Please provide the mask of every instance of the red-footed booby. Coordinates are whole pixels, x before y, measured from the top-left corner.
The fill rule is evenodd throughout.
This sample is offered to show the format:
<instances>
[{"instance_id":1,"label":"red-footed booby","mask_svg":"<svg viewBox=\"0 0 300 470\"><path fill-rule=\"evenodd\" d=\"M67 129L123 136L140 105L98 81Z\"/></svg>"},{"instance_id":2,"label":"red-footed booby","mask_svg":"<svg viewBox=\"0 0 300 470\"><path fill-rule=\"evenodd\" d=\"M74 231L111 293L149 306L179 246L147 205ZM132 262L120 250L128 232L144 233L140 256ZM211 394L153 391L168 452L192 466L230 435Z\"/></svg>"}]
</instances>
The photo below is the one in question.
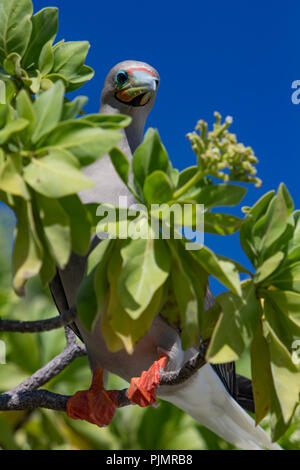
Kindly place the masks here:
<instances>
[{"instance_id":1,"label":"red-footed booby","mask_svg":"<svg viewBox=\"0 0 300 470\"><path fill-rule=\"evenodd\" d=\"M101 319L98 319L92 332L87 331L77 319L76 326L86 346L90 365L93 373L93 381L89 390L77 392L69 401L67 407L67 414L74 419L84 419L99 426L107 426L113 417L117 407L117 391L105 391L103 383L103 374L109 372L116 374L130 383L128 394L131 401L145 407L154 404L157 396L176 405L205 426L235 446L242 449L279 448L260 427L256 427L252 418L243 410L238 401L248 410L253 410L253 399L249 382L245 379L235 375L234 364L226 364L215 366L206 364L184 383L174 386L159 386L159 370L174 371L179 369L198 351L194 348L183 352L179 331L158 314L147 333L136 345L133 352L130 356L126 351L112 352L108 350L101 332ZM132 118L131 124L123 130L123 137L119 146L130 162L133 153L142 140L147 117L154 103L160 78L158 72L148 64L136 61L124 61L112 68L105 81L101 97L100 114L126 114ZM129 205L136 201L116 173L108 155L83 170L96 183L94 187L79 194L84 203L95 203L104 202L118 205L119 196L127 196ZM77 291L85 270L86 258L73 254L65 270L59 271L50 288L57 306L61 312L75 304ZM205 304L206 310L215 301L208 288Z\"/></svg>"}]
</instances>

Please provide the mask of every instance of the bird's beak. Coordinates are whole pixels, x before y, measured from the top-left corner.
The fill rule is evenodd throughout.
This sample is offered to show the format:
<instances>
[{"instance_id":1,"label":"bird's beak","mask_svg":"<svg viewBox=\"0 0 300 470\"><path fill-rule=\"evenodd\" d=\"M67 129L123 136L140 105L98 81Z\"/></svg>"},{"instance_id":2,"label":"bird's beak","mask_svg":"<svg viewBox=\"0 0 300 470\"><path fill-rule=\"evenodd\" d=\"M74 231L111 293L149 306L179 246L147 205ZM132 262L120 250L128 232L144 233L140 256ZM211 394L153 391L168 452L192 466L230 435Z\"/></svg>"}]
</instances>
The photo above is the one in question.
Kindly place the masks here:
<instances>
[{"instance_id":1,"label":"bird's beak","mask_svg":"<svg viewBox=\"0 0 300 470\"><path fill-rule=\"evenodd\" d=\"M116 93L116 98L120 101L133 106L143 106L147 104L150 100L155 92L158 86L158 79L151 74L150 72L142 70L133 70L130 74L130 78L129 82L118 91Z\"/></svg>"}]
</instances>

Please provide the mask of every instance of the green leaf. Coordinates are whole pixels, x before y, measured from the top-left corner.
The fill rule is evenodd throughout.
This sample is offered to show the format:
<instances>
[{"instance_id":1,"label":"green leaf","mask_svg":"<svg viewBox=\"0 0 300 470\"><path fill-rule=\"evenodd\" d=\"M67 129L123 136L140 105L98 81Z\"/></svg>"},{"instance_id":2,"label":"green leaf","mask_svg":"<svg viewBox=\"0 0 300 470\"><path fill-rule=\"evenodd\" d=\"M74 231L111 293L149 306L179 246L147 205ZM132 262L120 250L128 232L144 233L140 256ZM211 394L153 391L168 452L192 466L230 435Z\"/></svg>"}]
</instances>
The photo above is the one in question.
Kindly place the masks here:
<instances>
[{"instance_id":1,"label":"green leaf","mask_svg":"<svg viewBox=\"0 0 300 470\"><path fill-rule=\"evenodd\" d=\"M130 170L130 165L128 161L126 156L119 148L115 147L109 153L112 162L116 171L120 177L123 182L124 182L126 186L128 183L129 174Z\"/></svg>"},{"instance_id":2,"label":"green leaf","mask_svg":"<svg viewBox=\"0 0 300 470\"><path fill-rule=\"evenodd\" d=\"M35 70L34 75L31 76L30 79L23 79L24 84L26 84L30 87L30 91L34 94L36 95L40 90L42 78L41 74L39 70ZM28 83L25 82L28 80Z\"/></svg>"},{"instance_id":3,"label":"green leaf","mask_svg":"<svg viewBox=\"0 0 300 470\"><path fill-rule=\"evenodd\" d=\"M54 259L55 259L57 264L60 269L64 268L68 261L71 253L71 240L70 219L57 200L48 198L37 193L35 195L37 203L39 214L43 227L49 250Z\"/></svg>"},{"instance_id":4,"label":"green leaf","mask_svg":"<svg viewBox=\"0 0 300 470\"><path fill-rule=\"evenodd\" d=\"M247 215L242 224L240 230L240 241L242 248L254 266L256 266L257 256L257 250L253 240L253 227L256 221L262 217L265 213L275 193L276 192L272 190L261 197L255 204L252 208L248 208Z\"/></svg>"},{"instance_id":5,"label":"green leaf","mask_svg":"<svg viewBox=\"0 0 300 470\"><path fill-rule=\"evenodd\" d=\"M198 331L199 333L198 324L198 299L190 279L186 273L182 261L179 257L174 257L171 272L171 276L173 292L180 312L180 325L182 329L181 339L183 348L186 349L195 345L198 338L199 340Z\"/></svg>"},{"instance_id":6,"label":"green leaf","mask_svg":"<svg viewBox=\"0 0 300 470\"><path fill-rule=\"evenodd\" d=\"M224 235L232 234L239 230L243 221L244 220L229 214L217 213L205 212L204 217L204 231L208 233L213 233L217 234Z\"/></svg>"},{"instance_id":7,"label":"green leaf","mask_svg":"<svg viewBox=\"0 0 300 470\"><path fill-rule=\"evenodd\" d=\"M271 395L272 379L270 365L270 358L267 341L263 335L262 327L261 323L259 323L255 332L251 346L251 360L252 384L255 406L255 412L256 424L258 424L267 414L270 408L271 402Z\"/></svg>"},{"instance_id":8,"label":"green leaf","mask_svg":"<svg viewBox=\"0 0 300 470\"><path fill-rule=\"evenodd\" d=\"M38 68L40 71L42 76L44 76L48 74L52 69L54 62L54 56L52 46L52 40L51 40L47 42L46 43L43 47L40 54L38 64Z\"/></svg>"},{"instance_id":9,"label":"green leaf","mask_svg":"<svg viewBox=\"0 0 300 470\"><path fill-rule=\"evenodd\" d=\"M172 199L173 191L171 182L168 177L164 172L160 170L156 170L147 176L144 183L143 190L144 198L148 204L159 204L170 201Z\"/></svg>"},{"instance_id":10,"label":"green leaf","mask_svg":"<svg viewBox=\"0 0 300 470\"><path fill-rule=\"evenodd\" d=\"M54 49L54 67L53 69L55 73L59 73L64 76L71 82L73 77L75 80L76 73L80 70L83 65L90 46L88 41L73 41L71 42L64 42Z\"/></svg>"},{"instance_id":11,"label":"green leaf","mask_svg":"<svg viewBox=\"0 0 300 470\"><path fill-rule=\"evenodd\" d=\"M119 275L122 263L120 252L117 248L112 254L111 258L108 265L108 275L110 295L107 310L103 313L102 330L107 346L110 351L118 351L124 347L129 355L131 354L137 341L143 337L149 329L154 318L158 313L162 297L162 287L157 290L151 300L149 305L138 319L133 320L122 307L117 294L119 281Z\"/></svg>"},{"instance_id":12,"label":"green leaf","mask_svg":"<svg viewBox=\"0 0 300 470\"><path fill-rule=\"evenodd\" d=\"M274 197L269 206L265 216L265 222L263 227L261 236L262 236L259 248L265 250L271 246L282 235L285 230L287 225L288 219L292 211L290 200L287 195L286 191L287 191L283 185L280 185L277 195ZM254 231L255 233L255 226Z\"/></svg>"},{"instance_id":13,"label":"green leaf","mask_svg":"<svg viewBox=\"0 0 300 470\"><path fill-rule=\"evenodd\" d=\"M96 125L104 129L112 129L110 130L118 129L126 127L130 124L132 120L129 116L121 114L115 114L111 115L107 114L89 114L91 115L84 116L79 120L82 121L88 122Z\"/></svg>"},{"instance_id":14,"label":"green leaf","mask_svg":"<svg viewBox=\"0 0 300 470\"><path fill-rule=\"evenodd\" d=\"M81 165L88 165L92 163L109 152L122 138L121 134L116 131L100 129L76 120L62 122L39 143L43 150L50 147L58 147L61 149L69 149L79 160Z\"/></svg>"},{"instance_id":15,"label":"green leaf","mask_svg":"<svg viewBox=\"0 0 300 470\"><path fill-rule=\"evenodd\" d=\"M168 248L164 240L149 239L126 240L125 245L121 250L121 254L123 261L118 283L118 295L120 303L132 319L137 319L142 313L146 309L158 288L163 285L169 275L171 258Z\"/></svg>"},{"instance_id":16,"label":"green leaf","mask_svg":"<svg viewBox=\"0 0 300 470\"><path fill-rule=\"evenodd\" d=\"M168 175L171 181L174 188L176 188L178 183L179 177L179 170L175 168L170 168L168 171Z\"/></svg>"},{"instance_id":17,"label":"green leaf","mask_svg":"<svg viewBox=\"0 0 300 470\"><path fill-rule=\"evenodd\" d=\"M16 75L20 77L21 75L21 56L15 52L11 52L4 61L3 65L5 69L9 75L14 76Z\"/></svg>"},{"instance_id":18,"label":"green leaf","mask_svg":"<svg viewBox=\"0 0 300 470\"><path fill-rule=\"evenodd\" d=\"M141 189L143 188L145 180L148 175L156 170L160 170L164 172L167 172L169 165L169 161L167 153L160 139L158 132L154 129L149 128L146 134L143 142L136 150L133 156L132 164L134 176Z\"/></svg>"},{"instance_id":19,"label":"green leaf","mask_svg":"<svg viewBox=\"0 0 300 470\"><path fill-rule=\"evenodd\" d=\"M281 342L290 350L294 341L300 338L300 295L289 291L283 291L265 290L259 290L261 296L265 299L264 304L265 315L270 325Z\"/></svg>"},{"instance_id":20,"label":"green leaf","mask_svg":"<svg viewBox=\"0 0 300 470\"><path fill-rule=\"evenodd\" d=\"M18 53L22 57L25 51L30 38L32 26L30 18L33 10L32 2L29 0L1 0L0 5L0 63L12 52Z\"/></svg>"},{"instance_id":21,"label":"green leaf","mask_svg":"<svg viewBox=\"0 0 300 470\"><path fill-rule=\"evenodd\" d=\"M240 203L244 196L247 191L247 188L241 186L230 184L211 184L200 187L197 194L193 196L193 200L194 200L198 203L204 204L206 210L207 209L218 206L234 206Z\"/></svg>"},{"instance_id":22,"label":"green leaf","mask_svg":"<svg viewBox=\"0 0 300 470\"><path fill-rule=\"evenodd\" d=\"M92 79L94 75L94 70L90 67L86 65L82 65L80 69L72 76L68 78L68 85L66 89L67 92L71 92L76 90L86 83L88 81Z\"/></svg>"},{"instance_id":23,"label":"green leaf","mask_svg":"<svg viewBox=\"0 0 300 470\"><path fill-rule=\"evenodd\" d=\"M201 337L203 341L204 341L211 338L217 322L221 313L221 306L217 303L214 304L214 305L204 312L202 321L201 330Z\"/></svg>"},{"instance_id":24,"label":"green leaf","mask_svg":"<svg viewBox=\"0 0 300 470\"><path fill-rule=\"evenodd\" d=\"M75 119L87 102L88 98L84 96L78 96L72 101L70 101L64 104L61 120L68 120Z\"/></svg>"},{"instance_id":25,"label":"green leaf","mask_svg":"<svg viewBox=\"0 0 300 470\"><path fill-rule=\"evenodd\" d=\"M198 167L196 166L186 167L183 171L180 172L176 189L179 189L187 183L198 171ZM202 187L203 183L201 179L200 181L184 194L184 198L188 198L190 194L194 194L195 192L197 193L199 189L199 187Z\"/></svg>"},{"instance_id":26,"label":"green leaf","mask_svg":"<svg viewBox=\"0 0 300 470\"><path fill-rule=\"evenodd\" d=\"M101 315L103 307L102 300L105 298L108 291L108 283L106 274L107 266L111 251L114 244L112 240L106 239L108 240L101 241L92 251L88 258L87 273L80 286L77 296L76 303L78 315L83 325L87 330L91 331L95 323L98 314Z\"/></svg>"},{"instance_id":27,"label":"green leaf","mask_svg":"<svg viewBox=\"0 0 300 470\"><path fill-rule=\"evenodd\" d=\"M293 290L300 293L300 264L299 262L285 268L281 270L272 281L272 285L276 286L282 290Z\"/></svg>"},{"instance_id":28,"label":"green leaf","mask_svg":"<svg viewBox=\"0 0 300 470\"><path fill-rule=\"evenodd\" d=\"M92 329L94 321L97 316L98 307L97 306L97 299L94 284L95 273L94 271L88 275L89 276L84 277L82 281L77 295L76 302L77 313L80 320L82 324L86 329L90 331Z\"/></svg>"},{"instance_id":29,"label":"green leaf","mask_svg":"<svg viewBox=\"0 0 300 470\"><path fill-rule=\"evenodd\" d=\"M211 275L212 275L222 283L234 293L241 296L241 289L239 276L238 271L235 265L228 259L224 260L224 257L220 257L207 248L208 247L203 246L200 250L195 250L191 251L192 255L201 266Z\"/></svg>"},{"instance_id":30,"label":"green leaf","mask_svg":"<svg viewBox=\"0 0 300 470\"><path fill-rule=\"evenodd\" d=\"M180 290L183 298L179 298L179 285L180 281L177 278L175 285L172 278L172 287L177 286L172 290L172 295L177 301L181 315L182 337L183 349L199 345L200 335L200 330L202 333L204 309L204 300L208 282L208 277L207 273L197 261L193 258L192 253L186 250L181 240L171 240L168 242L172 255L173 263L177 264L177 270L174 274L172 266L171 273L172 277L177 275L179 269L181 272L179 276L183 284ZM184 277L188 279L190 287L187 287ZM186 286L187 292L183 295L182 288Z\"/></svg>"},{"instance_id":31,"label":"green leaf","mask_svg":"<svg viewBox=\"0 0 300 470\"><path fill-rule=\"evenodd\" d=\"M252 217L254 221L258 220L261 216L265 214L269 205L269 204L273 198L275 191L271 190L260 198L250 209L247 213L248 215Z\"/></svg>"},{"instance_id":32,"label":"green leaf","mask_svg":"<svg viewBox=\"0 0 300 470\"><path fill-rule=\"evenodd\" d=\"M84 206L77 195L70 196L64 197L59 200L62 207L68 215L70 219L71 234L72 246L72 250L76 253L80 255L86 255L88 251L90 246L91 236L91 225L89 217L87 212Z\"/></svg>"},{"instance_id":33,"label":"green leaf","mask_svg":"<svg viewBox=\"0 0 300 470\"><path fill-rule=\"evenodd\" d=\"M20 196L28 201L30 199L30 195L28 190L20 174L18 169L18 165L16 161L16 157L8 155L5 162L0 166L0 189L5 192L18 196Z\"/></svg>"},{"instance_id":34,"label":"green leaf","mask_svg":"<svg viewBox=\"0 0 300 470\"><path fill-rule=\"evenodd\" d=\"M0 131L0 145L2 145L8 141L12 135L19 133L29 125L29 121L26 119L20 118L18 118L14 120L7 123L5 127L1 130Z\"/></svg>"},{"instance_id":35,"label":"green leaf","mask_svg":"<svg viewBox=\"0 0 300 470\"><path fill-rule=\"evenodd\" d=\"M34 15L31 20L32 24L32 30L30 39L26 53L23 59L23 66L27 68L34 65L37 69L41 52L46 43L52 43L56 35L58 27L58 9L53 7L49 7L41 10ZM40 68L41 72L43 70Z\"/></svg>"},{"instance_id":36,"label":"green leaf","mask_svg":"<svg viewBox=\"0 0 300 470\"><path fill-rule=\"evenodd\" d=\"M257 254L256 248L253 242L252 237L252 228L253 216L247 216L243 223L241 225L239 235L241 246L243 250L246 254L253 265L254 266L256 266Z\"/></svg>"},{"instance_id":37,"label":"green leaf","mask_svg":"<svg viewBox=\"0 0 300 470\"><path fill-rule=\"evenodd\" d=\"M206 356L208 361L212 363L223 363L237 360L246 348L250 345L257 327L258 321L261 314L261 309L260 304L256 296L255 287L251 281L245 281L242 286L242 298L230 292L223 293L216 297L216 301L221 305L222 311L212 336L211 341Z\"/></svg>"},{"instance_id":38,"label":"green leaf","mask_svg":"<svg viewBox=\"0 0 300 470\"><path fill-rule=\"evenodd\" d=\"M37 143L42 137L53 129L56 125L60 119L62 111L63 104L64 86L61 81L56 83L48 90L39 95L33 105L36 118L36 124L32 136L32 142Z\"/></svg>"},{"instance_id":39,"label":"green leaf","mask_svg":"<svg viewBox=\"0 0 300 470\"><path fill-rule=\"evenodd\" d=\"M42 248L38 239L31 205L32 203L17 199L15 203L15 210L17 218L17 225L13 256L13 287L18 295L24 295L25 293L24 287L27 280L39 273L42 263Z\"/></svg>"},{"instance_id":40,"label":"green leaf","mask_svg":"<svg viewBox=\"0 0 300 470\"><path fill-rule=\"evenodd\" d=\"M280 251L279 251L265 261L264 261L262 265L258 268L254 277L254 282L258 284L259 283L263 281L273 273L279 266L284 258L284 253Z\"/></svg>"},{"instance_id":41,"label":"green leaf","mask_svg":"<svg viewBox=\"0 0 300 470\"><path fill-rule=\"evenodd\" d=\"M30 164L24 170L24 179L29 185L39 193L52 198L59 198L70 195L94 186L94 183L82 173L78 160L68 151L54 148L50 150L48 155L39 159L32 159Z\"/></svg>"},{"instance_id":42,"label":"green leaf","mask_svg":"<svg viewBox=\"0 0 300 470\"><path fill-rule=\"evenodd\" d=\"M23 88L18 94L16 98L16 107L19 119L20 118L26 119L29 123L29 124L25 131L21 133L21 139L25 142L29 139L33 128L35 124L35 115L32 103L27 93Z\"/></svg>"},{"instance_id":43,"label":"green leaf","mask_svg":"<svg viewBox=\"0 0 300 470\"><path fill-rule=\"evenodd\" d=\"M266 338L268 342L271 360L271 369L275 391L280 405L284 422L288 423L292 416L299 401L300 387L300 373L295 365L292 361L291 356L288 351L278 338L268 323L266 322L267 331L268 331Z\"/></svg>"}]
</instances>

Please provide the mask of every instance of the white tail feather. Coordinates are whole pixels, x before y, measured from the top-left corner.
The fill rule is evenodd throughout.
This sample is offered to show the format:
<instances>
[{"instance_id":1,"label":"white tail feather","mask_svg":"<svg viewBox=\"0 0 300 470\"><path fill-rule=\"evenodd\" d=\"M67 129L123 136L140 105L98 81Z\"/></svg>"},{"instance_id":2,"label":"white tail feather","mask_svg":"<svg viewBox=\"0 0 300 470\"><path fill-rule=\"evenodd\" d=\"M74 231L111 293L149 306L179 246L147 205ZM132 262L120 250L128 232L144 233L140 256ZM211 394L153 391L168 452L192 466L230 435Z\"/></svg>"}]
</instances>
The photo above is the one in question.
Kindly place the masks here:
<instances>
[{"instance_id":1,"label":"white tail feather","mask_svg":"<svg viewBox=\"0 0 300 470\"><path fill-rule=\"evenodd\" d=\"M255 425L254 421L229 394L223 384L210 365L206 364L189 379L180 386L162 387L159 390L158 396L165 400L170 402L184 411L209 429L214 432L227 441L240 449L249 450L256 450L266 448L272 450L282 450L278 444L272 442L267 433L261 428Z\"/></svg>"}]
</instances>

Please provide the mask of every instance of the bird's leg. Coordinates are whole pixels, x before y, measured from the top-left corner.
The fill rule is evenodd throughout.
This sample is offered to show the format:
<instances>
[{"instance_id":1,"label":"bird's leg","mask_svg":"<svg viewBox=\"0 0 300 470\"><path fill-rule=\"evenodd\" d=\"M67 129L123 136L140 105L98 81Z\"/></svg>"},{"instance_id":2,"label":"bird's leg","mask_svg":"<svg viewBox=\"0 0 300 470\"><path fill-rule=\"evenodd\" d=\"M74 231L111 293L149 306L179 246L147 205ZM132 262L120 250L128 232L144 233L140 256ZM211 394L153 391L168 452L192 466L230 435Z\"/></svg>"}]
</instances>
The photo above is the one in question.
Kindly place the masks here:
<instances>
[{"instance_id":1,"label":"bird's leg","mask_svg":"<svg viewBox=\"0 0 300 470\"><path fill-rule=\"evenodd\" d=\"M93 377L91 387L87 390L79 391L67 401L67 415L74 419L81 419L97 425L101 427L108 425L114 416L118 403L118 390L107 391L104 389L103 380L103 371L98 367L96 367L93 372Z\"/></svg>"},{"instance_id":2,"label":"bird's leg","mask_svg":"<svg viewBox=\"0 0 300 470\"><path fill-rule=\"evenodd\" d=\"M155 404L156 400L156 389L159 384L159 378L160 368L164 369L165 368L169 358L167 354L159 350L159 359L153 363L151 367L147 371L143 371L140 377L135 377L131 379L130 387L127 392L127 395L131 402L135 403L142 407L144 407Z\"/></svg>"}]
</instances>

